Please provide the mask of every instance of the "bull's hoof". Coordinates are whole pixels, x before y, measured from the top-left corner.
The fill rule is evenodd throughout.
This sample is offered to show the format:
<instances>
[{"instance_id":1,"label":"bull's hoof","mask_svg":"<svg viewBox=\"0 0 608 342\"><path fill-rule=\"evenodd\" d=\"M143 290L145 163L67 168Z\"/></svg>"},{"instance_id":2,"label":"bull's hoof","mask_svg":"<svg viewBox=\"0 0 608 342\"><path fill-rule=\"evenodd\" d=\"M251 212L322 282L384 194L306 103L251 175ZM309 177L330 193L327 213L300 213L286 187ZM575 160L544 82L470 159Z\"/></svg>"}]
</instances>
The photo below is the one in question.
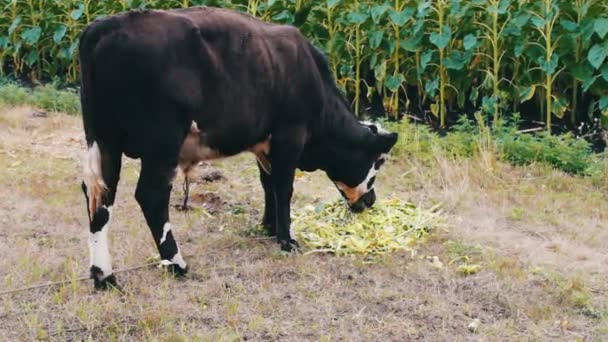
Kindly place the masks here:
<instances>
[{"instance_id":1,"label":"bull's hoof","mask_svg":"<svg viewBox=\"0 0 608 342\"><path fill-rule=\"evenodd\" d=\"M188 272L188 265L184 268L180 267L179 265L168 260L162 260L158 267L162 268L175 278L181 278L185 276Z\"/></svg>"},{"instance_id":2,"label":"bull's hoof","mask_svg":"<svg viewBox=\"0 0 608 342\"><path fill-rule=\"evenodd\" d=\"M299 248L299 244L296 240L292 239L288 240L279 240L280 246L282 251L288 252L292 252L298 249Z\"/></svg>"},{"instance_id":3,"label":"bull's hoof","mask_svg":"<svg viewBox=\"0 0 608 342\"><path fill-rule=\"evenodd\" d=\"M122 287L117 283L116 277L112 274L102 279L101 280L96 277L93 277L94 281L94 286L95 290L117 290L120 292L122 291Z\"/></svg>"},{"instance_id":4,"label":"bull's hoof","mask_svg":"<svg viewBox=\"0 0 608 342\"><path fill-rule=\"evenodd\" d=\"M172 264L167 266L167 270L171 275L177 279L185 277L188 272L188 266L185 267L187 268L182 268L178 265L176 264Z\"/></svg>"}]
</instances>

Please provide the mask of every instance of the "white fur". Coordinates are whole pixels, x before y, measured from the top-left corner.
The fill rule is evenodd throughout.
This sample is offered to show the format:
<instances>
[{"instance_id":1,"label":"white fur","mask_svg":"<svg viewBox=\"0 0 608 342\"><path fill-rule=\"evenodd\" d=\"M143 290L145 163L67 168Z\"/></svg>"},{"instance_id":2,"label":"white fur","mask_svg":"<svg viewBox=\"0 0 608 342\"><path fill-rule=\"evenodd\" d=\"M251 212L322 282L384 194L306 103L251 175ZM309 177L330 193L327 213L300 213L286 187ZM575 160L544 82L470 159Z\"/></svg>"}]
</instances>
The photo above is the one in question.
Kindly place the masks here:
<instances>
[{"instance_id":1,"label":"white fur","mask_svg":"<svg viewBox=\"0 0 608 342\"><path fill-rule=\"evenodd\" d=\"M103 184L102 172L101 167L101 155L99 147L97 142L93 142L93 144L88 148L87 152L84 156L83 163L83 171L86 185L91 186L96 183Z\"/></svg>"},{"instance_id":2,"label":"white fur","mask_svg":"<svg viewBox=\"0 0 608 342\"><path fill-rule=\"evenodd\" d=\"M389 132L384 129L379 123L376 123L368 121L360 121L360 123L366 126L375 126L377 129L379 134L388 134Z\"/></svg>"},{"instance_id":3,"label":"white fur","mask_svg":"<svg viewBox=\"0 0 608 342\"><path fill-rule=\"evenodd\" d=\"M171 261L173 264L177 264L179 266L183 269L184 269L188 266L187 265L180 252L178 247L178 251L175 255L171 260Z\"/></svg>"},{"instance_id":4,"label":"white fur","mask_svg":"<svg viewBox=\"0 0 608 342\"><path fill-rule=\"evenodd\" d=\"M105 191L106 187L102 176L101 153L97 142L94 142L88 149L82 161L84 182L87 188L87 194L89 198L89 211L91 216L95 214L96 209L101 205L103 192ZM92 216L88 218L92 221Z\"/></svg>"},{"instance_id":5,"label":"white fur","mask_svg":"<svg viewBox=\"0 0 608 342\"><path fill-rule=\"evenodd\" d=\"M111 257L109 251L108 232L111 219L111 214L112 208L111 206L107 208L109 216L108 220L101 230L95 233L89 233L89 245L91 266L99 267L103 273L102 279L112 274Z\"/></svg>"},{"instance_id":6,"label":"white fur","mask_svg":"<svg viewBox=\"0 0 608 342\"><path fill-rule=\"evenodd\" d=\"M163 232L162 236L160 240L160 244L162 244L165 242L166 238L167 235L170 230L171 232L171 224L168 222L166 222L163 227Z\"/></svg>"}]
</instances>

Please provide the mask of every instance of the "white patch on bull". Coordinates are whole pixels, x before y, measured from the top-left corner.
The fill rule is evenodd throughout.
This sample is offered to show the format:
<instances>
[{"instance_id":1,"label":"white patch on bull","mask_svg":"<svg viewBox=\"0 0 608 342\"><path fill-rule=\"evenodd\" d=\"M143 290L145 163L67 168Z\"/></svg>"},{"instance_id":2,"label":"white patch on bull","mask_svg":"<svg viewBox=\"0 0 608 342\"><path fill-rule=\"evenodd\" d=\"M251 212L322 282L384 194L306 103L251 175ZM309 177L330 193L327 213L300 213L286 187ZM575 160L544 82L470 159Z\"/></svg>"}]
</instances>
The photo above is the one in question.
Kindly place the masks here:
<instances>
[{"instance_id":1,"label":"white patch on bull","mask_svg":"<svg viewBox=\"0 0 608 342\"><path fill-rule=\"evenodd\" d=\"M168 222L166 222L163 227L163 233L161 237L160 242L159 244L162 245L166 240L167 235L170 230L171 232L171 224Z\"/></svg>"},{"instance_id":2,"label":"white patch on bull","mask_svg":"<svg viewBox=\"0 0 608 342\"><path fill-rule=\"evenodd\" d=\"M112 206L106 208L108 212L108 220L104 225L101 230L94 233L89 233L89 245L91 266L95 266L101 269L103 273L101 280L112 274L111 258L109 250L108 235L109 226L111 221L111 216Z\"/></svg>"},{"instance_id":3,"label":"white patch on bull","mask_svg":"<svg viewBox=\"0 0 608 342\"><path fill-rule=\"evenodd\" d=\"M373 189L373 185L368 187L369 181L374 177L375 177L379 170L375 166L378 161L382 160L386 160L389 156L386 154L381 154L377 159L371 166L365 178L361 183L354 187L349 187L345 184L341 182L335 182L336 186L343 192L347 198L347 201L351 204L356 202L364 195Z\"/></svg>"},{"instance_id":4,"label":"white patch on bull","mask_svg":"<svg viewBox=\"0 0 608 342\"><path fill-rule=\"evenodd\" d=\"M366 126L371 129L371 126L374 126L377 130L379 134L387 134L391 133L389 132L382 127L379 123L375 123L368 121L360 121L360 123Z\"/></svg>"},{"instance_id":5,"label":"white patch on bull","mask_svg":"<svg viewBox=\"0 0 608 342\"><path fill-rule=\"evenodd\" d=\"M178 250L171 260L171 261L173 264L177 264L180 268L185 269L186 269L187 265L181 254L178 247Z\"/></svg>"},{"instance_id":6,"label":"white patch on bull","mask_svg":"<svg viewBox=\"0 0 608 342\"><path fill-rule=\"evenodd\" d=\"M84 156L82 163L83 167L83 175L85 186L86 184L89 200L89 211L90 215L89 220L92 221L92 216L101 205L102 203L102 195L106 188L102 175L101 157L101 153L97 142L94 142L88 149Z\"/></svg>"}]
</instances>

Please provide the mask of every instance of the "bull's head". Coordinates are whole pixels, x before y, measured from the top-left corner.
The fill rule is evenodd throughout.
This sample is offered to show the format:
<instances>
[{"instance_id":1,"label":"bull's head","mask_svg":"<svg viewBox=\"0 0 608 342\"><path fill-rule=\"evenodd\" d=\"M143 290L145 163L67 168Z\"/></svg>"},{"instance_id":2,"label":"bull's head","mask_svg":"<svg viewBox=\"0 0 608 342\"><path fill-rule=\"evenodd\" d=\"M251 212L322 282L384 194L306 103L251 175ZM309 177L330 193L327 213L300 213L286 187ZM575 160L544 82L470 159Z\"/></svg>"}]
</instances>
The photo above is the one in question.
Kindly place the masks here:
<instances>
[{"instance_id":1,"label":"bull's head","mask_svg":"<svg viewBox=\"0 0 608 342\"><path fill-rule=\"evenodd\" d=\"M385 131L377 124L363 122L359 123L361 129L352 139L337 139L326 143L313 149L312 147L306 149L304 159L312 162L319 163L318 167L324 170L330 179L336 186L353 212L360 212L372 206L376 199L374 184L378 172L388 157L389 152L395 144L398 138L398 134ZM318 156L322 156L321 161Z\"/></svg>"},{"instance_id":2,"label":"bull's head","mask_svg":"<svg viewBox=\"0 0 608 342\"><path fill-rule=\"evenodd\" d=\"M398 134L385 131L377 124L362 122L361 124L367 127L373 136L368 146L363 146L349 151L345 151L348 157L342 165L336 165L333 172L328 174L346 201L353 212L360 212L372 206L376 200L376 196L374 188L374 183L376 179L376 175L388 157L388 153L395 144L398 138Z\"/></svg>"}]
</instances>

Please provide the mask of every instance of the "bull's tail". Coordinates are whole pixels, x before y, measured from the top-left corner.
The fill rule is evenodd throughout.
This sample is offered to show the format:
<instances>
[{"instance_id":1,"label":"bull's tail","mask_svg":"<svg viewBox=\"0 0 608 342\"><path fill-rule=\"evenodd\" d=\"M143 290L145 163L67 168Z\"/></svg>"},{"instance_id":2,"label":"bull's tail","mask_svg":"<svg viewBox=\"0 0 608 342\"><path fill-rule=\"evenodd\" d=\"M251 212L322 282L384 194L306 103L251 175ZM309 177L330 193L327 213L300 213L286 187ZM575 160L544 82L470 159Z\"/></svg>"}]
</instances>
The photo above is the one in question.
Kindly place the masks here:
<instances>
[{"instance_id":1,"label":"bull's tail","mask_svg":"<svg viewBox=\"0 0 608 342\"><path fill-rule=\"evenodd\" d=\"M95 43L98 38L96 32L92 32L91 27L87 27L80 37L80 61L81 87L80 92L83 123L87 146L87 150L83 159L83 189L87 202L87 206L90 222L98 208L102 205L102 198L106 189L102 173L102 154L99 143L96 138L94 123L95 121L95 106L93 98L93 89L91 89L93 82L93 73L91 59Z\"/></svg>"},{"instance_id":2,"label":"bull's tail","mask_svg":"<svg viewBox=\"0 0 608 342\"><path fill-rule=\"evenodd\" d=\"M107 188L102 176L102 163L101 152L96 141L90 146L89 146L83 160L83 181L85 186L83 188L87 201L89 220L92 221L93 215L102 204L102 198Z\"/></svg>"}]
</instances>

